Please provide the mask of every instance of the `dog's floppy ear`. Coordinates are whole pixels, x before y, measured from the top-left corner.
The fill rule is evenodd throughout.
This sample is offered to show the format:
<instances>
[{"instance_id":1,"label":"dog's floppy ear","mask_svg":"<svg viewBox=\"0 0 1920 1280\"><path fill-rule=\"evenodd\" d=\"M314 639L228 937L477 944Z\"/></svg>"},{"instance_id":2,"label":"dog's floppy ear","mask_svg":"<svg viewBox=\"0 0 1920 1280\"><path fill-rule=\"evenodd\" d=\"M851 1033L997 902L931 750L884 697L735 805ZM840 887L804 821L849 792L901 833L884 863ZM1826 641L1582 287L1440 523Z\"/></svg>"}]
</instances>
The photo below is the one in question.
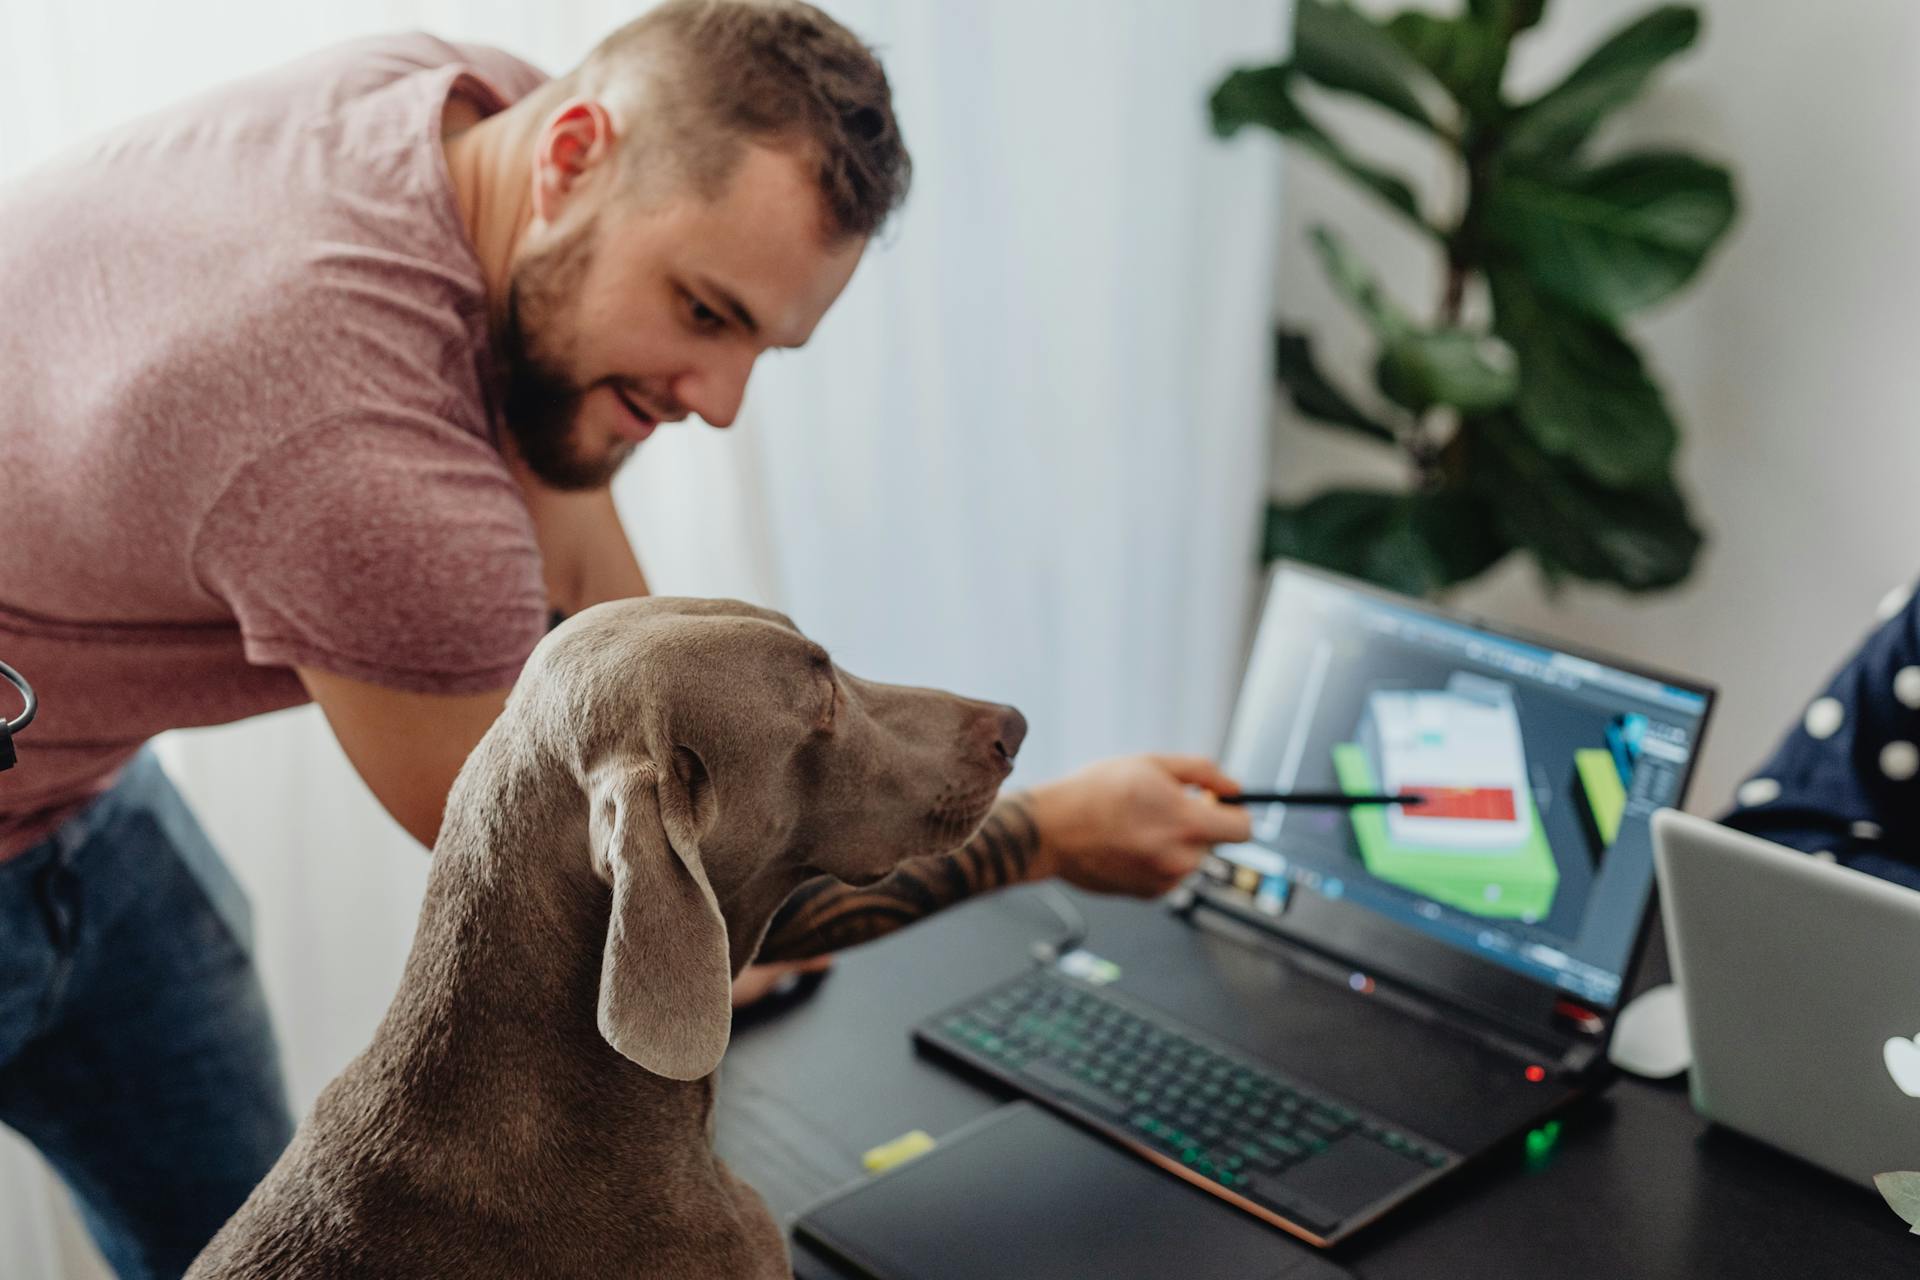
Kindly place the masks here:
<instances>
[{"instance_id":1,"label":"dog's floppy ear","mask_svg":"<svg viewBox=\"0 0 1920 1280\"><path fill-rule=\"evenodd\" d=\"M662 822L658 770L644 759L605 761L591 773L589 831L594 870L612 886L612 899L599 988L598 1029L613 1048L648 1071L677 1080L700 1079L716 1070L728 1042L731 1018L731 972L726 925L697 850L690 839L672 840Z\"/></svg>"}]
</instances>

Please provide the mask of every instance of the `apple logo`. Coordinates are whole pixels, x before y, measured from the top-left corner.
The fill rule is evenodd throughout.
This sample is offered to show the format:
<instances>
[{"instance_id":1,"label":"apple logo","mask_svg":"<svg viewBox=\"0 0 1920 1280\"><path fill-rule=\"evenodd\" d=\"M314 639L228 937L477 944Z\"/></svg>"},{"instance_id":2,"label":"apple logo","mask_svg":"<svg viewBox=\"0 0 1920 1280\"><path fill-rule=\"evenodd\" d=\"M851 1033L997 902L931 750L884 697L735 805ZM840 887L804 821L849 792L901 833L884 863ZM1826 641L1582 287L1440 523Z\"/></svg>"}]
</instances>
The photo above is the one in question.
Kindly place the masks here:
<instances>
[{"instance_id":1,"label":"apple logo","mask_svg":"<svg viewBox=\"0 0 1920 1280\"><path fill-rule=\"evenodd\" d=\"M1920 1172L1895 1171L1875 1175L1874 1182L1892 1209L1910 1226L1912 1234L1920 1235Z\"/></svg>"},{"instance_id":2,"label":"apple logo","mask_svg":"<svg viewBox=\"0 0 1920 1280\"><path fill-rule=\"evenodd\" d=\"M1886 1068L1894 1083L1909 1097L1920 1098L1920 1036L1911 1039L1895 1037L1886 1041L1883 1052Z\"/></svg>"}]
</instances>

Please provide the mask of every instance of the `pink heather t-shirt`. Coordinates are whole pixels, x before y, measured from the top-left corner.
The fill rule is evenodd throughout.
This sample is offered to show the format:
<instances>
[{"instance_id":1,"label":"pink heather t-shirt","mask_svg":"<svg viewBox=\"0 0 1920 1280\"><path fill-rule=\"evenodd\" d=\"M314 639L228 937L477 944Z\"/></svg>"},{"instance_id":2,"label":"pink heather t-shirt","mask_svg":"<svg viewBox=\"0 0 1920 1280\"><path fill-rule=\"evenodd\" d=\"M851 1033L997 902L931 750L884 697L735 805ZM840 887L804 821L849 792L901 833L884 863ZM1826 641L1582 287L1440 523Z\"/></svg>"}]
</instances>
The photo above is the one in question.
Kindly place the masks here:
<instances>
[{"instance_id":1,"label":"pink heather t-shirt","mask_svg":"<svg viewBox=\"0 0 1920 1280\"><path fill-rule=\"evenodd\" d=\"M494 112L540 84L543 74L508 55L415 34L358 41L219 89L107 135L0 189L0 654L36 686L42 710L18 741L19 765L0 775L0 859L23 851L106 787L147 738L165 729L227 722L307 701L292 666L307 666L400 690L455 694L508 688L545 626L547 606L531 517L498 449L482 271L460 220L439 136L450 93Z\"/></svg>"}]
</instances>

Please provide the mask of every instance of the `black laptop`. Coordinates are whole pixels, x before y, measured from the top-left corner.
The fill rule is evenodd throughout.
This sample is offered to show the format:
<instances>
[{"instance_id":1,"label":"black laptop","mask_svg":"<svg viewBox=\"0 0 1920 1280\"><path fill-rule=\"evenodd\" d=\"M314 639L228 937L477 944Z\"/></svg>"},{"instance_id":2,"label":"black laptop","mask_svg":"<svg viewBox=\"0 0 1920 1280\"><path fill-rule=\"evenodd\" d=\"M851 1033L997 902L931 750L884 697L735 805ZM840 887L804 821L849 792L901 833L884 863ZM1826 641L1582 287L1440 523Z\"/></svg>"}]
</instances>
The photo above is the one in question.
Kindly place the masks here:
<instances>
[{"instance_id":1,"label":"black laptop","mask_svg":"<svg viewBox=\"0 0 1920 1280\"><path fill-rule=\"evenodd\" d=\"M1327 574L1284 563L1273 572L1223 759L1248 790L1423 797L1420 804L1255 807L1252 843L1226 848L1171 903L1194 927L1234 936L1259 960L1237 975L1244 1033L1204 1032L1179 1016L1194 983L1220 980L1208 971L1125 973L1083 948L932 1017L913 1030L917 1045L946 1061L985 1074L1117 1142L1147 1162L1317 1246L1338 1242L1608 1083L1606 1044L1648 921L1654 881L1649 815L1682 800L1713 697L1703 685L1523 636Z\"/></svg>"}]
</instances>

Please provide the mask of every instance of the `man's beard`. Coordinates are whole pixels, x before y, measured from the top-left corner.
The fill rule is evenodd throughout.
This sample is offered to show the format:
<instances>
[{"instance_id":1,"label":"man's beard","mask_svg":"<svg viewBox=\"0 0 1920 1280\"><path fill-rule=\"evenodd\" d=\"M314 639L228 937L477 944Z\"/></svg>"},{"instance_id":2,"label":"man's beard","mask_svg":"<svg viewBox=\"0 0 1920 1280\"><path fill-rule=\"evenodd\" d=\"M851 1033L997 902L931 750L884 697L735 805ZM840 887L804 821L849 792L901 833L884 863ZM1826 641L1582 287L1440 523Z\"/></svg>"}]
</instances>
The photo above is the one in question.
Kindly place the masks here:
<instances>
[{"instance_id":1,"label":"man's beard","mask_svg":"<svg viewBox=\"0 0 1920 1280\"><path fill-rule=\"evenodd\" d=\"M587 390L543 346L573 301L592 261L597 217L584 223L556 244L518 265L510 278L504 321L495 339L495 358L506 428L521 461L541 483L559 490L581 491L604 488L637 446L626 442L599 459L584 458L575 448L575 428Z\"/></svg>"}]
</instances>

